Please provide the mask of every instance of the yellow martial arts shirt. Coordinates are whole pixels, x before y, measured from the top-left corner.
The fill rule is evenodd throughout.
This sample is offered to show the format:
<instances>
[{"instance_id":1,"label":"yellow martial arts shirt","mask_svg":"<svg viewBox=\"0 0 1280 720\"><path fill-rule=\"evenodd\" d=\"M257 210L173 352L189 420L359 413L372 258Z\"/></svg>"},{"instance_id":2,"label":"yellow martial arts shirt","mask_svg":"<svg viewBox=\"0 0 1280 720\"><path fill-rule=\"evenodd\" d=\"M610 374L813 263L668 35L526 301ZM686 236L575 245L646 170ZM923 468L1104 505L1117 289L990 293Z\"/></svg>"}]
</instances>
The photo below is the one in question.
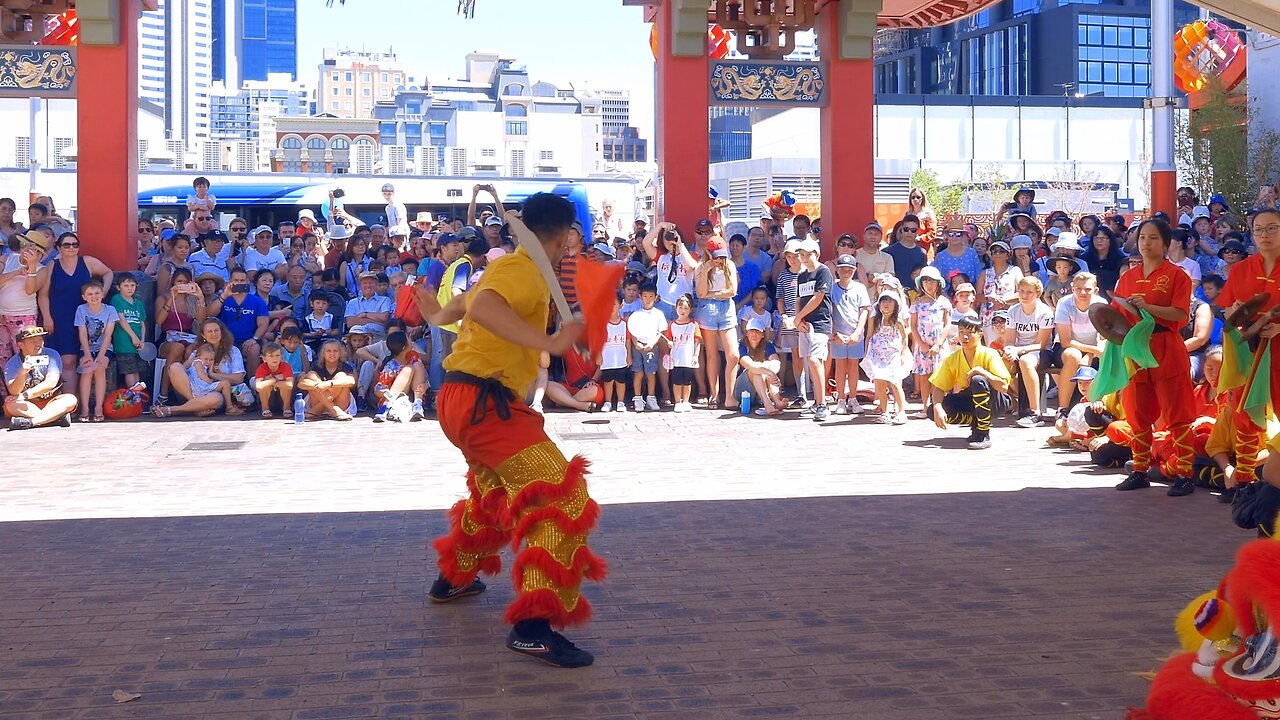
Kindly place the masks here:
<instances>
[{"instance_id":1,"label":"yellow martial arts shirt","mask_svg":"<svg viewBox=\"0 0 1280 720\"><path fill-rule=\"evenodd\" d=\"M1008 382L1011 378L1001 356L996 350L979 344L975 351L974 362L972 366L966 359L963 348L957 350L946 357L930 377L930 383L945 393L952 393L958 385L968 386L968 375L972 367L981 367L991 374Z\"/></svg>"},{"instance_id":2,"label":"yellow martial arts shirt","mask_svg":"<svg viewBox=\"0 0 1280 720\"><path fill-rule=\"evenodd\" d=\"M539 365L539 350L520 346L498 337L469 317L461 326L459 335L448 358L444 362L444 370L461 372L483 378L496 378L518 398L523 399L527 389L536 378ZM485 291L496 292L527 325L543 333L547 326L550 296L548 287L536 265L524 249L520 247L514 254L502 257L488 264L479 282L467 292L466 302L468 309L476 296Z\"/></svg>"}]
</instances>

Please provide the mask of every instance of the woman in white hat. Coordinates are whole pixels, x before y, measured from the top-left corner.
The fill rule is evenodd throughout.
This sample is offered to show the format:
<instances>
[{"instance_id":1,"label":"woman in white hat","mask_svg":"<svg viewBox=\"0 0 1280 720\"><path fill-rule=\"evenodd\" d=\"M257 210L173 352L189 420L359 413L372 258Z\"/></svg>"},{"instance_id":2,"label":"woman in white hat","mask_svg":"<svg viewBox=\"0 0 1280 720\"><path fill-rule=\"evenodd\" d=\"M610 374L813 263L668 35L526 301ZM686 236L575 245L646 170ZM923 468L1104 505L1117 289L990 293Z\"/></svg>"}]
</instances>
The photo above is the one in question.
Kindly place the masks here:
<instances>
[{"instance_id":1,"label":"woman in white hat","mask_svg":"<svg viewBox=\"0 0 1280 720\"><path fill-rule=\"evenodd\" d=\"M916 287L919 295L910 308L910 333L914 350L912 372L915 376L915 390L922 402L922 410L912 416L917 419L929 418L928 405L932 396L932 389L928 379L937 368L947 343L947 332L951 324L951 303L943 293L944 281L938 269L927 265L920 272L916 280Z\"/></svg>"},{"instance_id":2,"label":"woman in white hat","mask_svg":"<svg viewBox=\"0 0 1280 720\"><path fill-rule=\"evenodd\" d=\"M996 311L1003 311L1017 301L1017 284L1023 277L1021 270L1012 264L1010 247L1006 242L999 240L991 243L988 249L992 265L983 272L980 282L976 284L978 291L976 306L980 308L983 324L984 344L990 346L993 341L1001 339L1001 335L992 326L992 320Z\"/></svg>"}]
</instances>

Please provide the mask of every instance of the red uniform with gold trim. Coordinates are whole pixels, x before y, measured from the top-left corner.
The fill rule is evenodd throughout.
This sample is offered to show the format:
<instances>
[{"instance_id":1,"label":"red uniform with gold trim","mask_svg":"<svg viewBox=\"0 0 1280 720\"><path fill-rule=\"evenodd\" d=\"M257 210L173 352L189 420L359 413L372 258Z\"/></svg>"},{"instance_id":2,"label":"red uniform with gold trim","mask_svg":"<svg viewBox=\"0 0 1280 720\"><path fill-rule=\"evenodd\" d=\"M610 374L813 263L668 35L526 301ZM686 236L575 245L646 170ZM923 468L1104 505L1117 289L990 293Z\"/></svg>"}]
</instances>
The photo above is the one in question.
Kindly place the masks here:
<instances>
[{"instance_id":1,"label":"red uniform with gold trim","mask_svg":"<svg viewBox=\"0 0 1280 720\"><path fill-rule=\"evenodd\" d=\"M1151 337L1151 351L1158 364L1153 368L1137 370L1122 394L1126 417L1133 429L1133 470L1145 472L1151 466L1153 429L1162 416L1169 430L1173 445L1168 468L1181 477L1190 476L1193 460L1191 425L1197 416L1193 393L1189 355L1178 331L1188 320L1177 321L1155 318L1156 328ZM1121 275L1114 295L1125 298L1141 298L1149 305L1179 308L1188 318L1192 288L1190 277L1178 266L1165 260L1148 275L1141 265L1128 270ZM1140 320L1117 306L1132 323Z\"/></svg>"},{"instance_id":2,"label":"red uniform with gold trim","mask_svg":"<svg viewBox=\"0 0 1280 720\"><path fill-rule=\"evenodd\" d=\"M1266 293L1270 297L1261 312L1266 312L1280 303L1280 260L1268 274L1262 256L1255 254L1244 259L1234 267L1217 301L1218 306L1227 309L1238 302L1244 302L1259 294ZM1248 412L1238 408L1233 416L1236 427L1238 453L1253 458L1265 442L1265 429L1254 423ZM1280 338L1273 338L1271 342L1272 362L1270 369L1271 390L1273 413L1280 408L1280 364L1275 361L1280 349L1276 343ZM1249 473L1240 473L1242 482L1252 481L1253 475ZM1239 393L1240 397L1246 396L1249 389L1247 385Z\"/></svg>"}]
</instances>

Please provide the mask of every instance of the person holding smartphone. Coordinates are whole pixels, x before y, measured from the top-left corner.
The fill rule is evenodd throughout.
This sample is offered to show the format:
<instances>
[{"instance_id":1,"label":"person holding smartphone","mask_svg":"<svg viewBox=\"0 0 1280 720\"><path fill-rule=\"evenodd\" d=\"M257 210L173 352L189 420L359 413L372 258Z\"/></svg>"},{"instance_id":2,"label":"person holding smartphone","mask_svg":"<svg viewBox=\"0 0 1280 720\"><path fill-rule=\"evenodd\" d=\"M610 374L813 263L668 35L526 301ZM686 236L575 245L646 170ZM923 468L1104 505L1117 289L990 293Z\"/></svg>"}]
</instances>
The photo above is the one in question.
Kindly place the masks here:
<instances>
[{"instance_id":1,"label":"person holding smartphone","mask_svg":"<svg viewBox=\"0 0 1280 720\"><path fill-rule=\"evenodd\" d=\"M241 267L231 271L231 280L210 304L210 309L217 306L217 315L232 333L236 347L240 348L248 373L255 373L259 363L261 349L267 330L269 319L269 310L265 300L252 292L246 271Z\"/></svg>"},{"instance_id":2,"label":"person holding smartphone","mask_svg":"<svg viewBox=\"0 0 1280 720\"><path fill-rule=\"evenodd\" d=\"M500 218L504 217L505 211L502 203L494 185L490 184L478 184L473 186L473 193L467 210L466 223L470 225L479 225L476 213L476 208L478 195L482 192L488 193L493 199L495 204L496 216Z\"/></svg>"}]
</instances>

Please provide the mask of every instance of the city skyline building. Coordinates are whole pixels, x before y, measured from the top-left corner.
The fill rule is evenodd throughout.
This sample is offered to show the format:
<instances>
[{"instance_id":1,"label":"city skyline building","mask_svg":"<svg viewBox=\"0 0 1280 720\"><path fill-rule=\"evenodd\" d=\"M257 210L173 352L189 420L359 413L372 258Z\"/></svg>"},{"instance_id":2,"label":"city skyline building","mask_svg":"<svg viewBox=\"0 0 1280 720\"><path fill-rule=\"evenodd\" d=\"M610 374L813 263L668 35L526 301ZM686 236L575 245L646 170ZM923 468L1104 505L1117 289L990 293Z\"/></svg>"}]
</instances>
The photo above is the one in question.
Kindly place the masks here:
<instances>
[{"instance_id":1,"label":"city skyline building","mask_svg":"<svg viewBox=\"0 0 1280 720\"><path fill-rule=\"evenodd\" d=\"M390 100L397 89L411 85L407 68L398 61L393 51L389 50L385 53L335 48L325 48L322 61L318 68L318 80L316 84L316 112L342 118L371 118L375 102Z\"/></svg>"},{"instance_id":2,"label":"city skyline building","mask_svg":"<svg viewBox=\"0 0 1280 720\"><path fill-rule=\"evenodd\" d=\"M166 137L192 145L208 137L210 93L212 83L213 51L211 28L213 24L213 0L157 0L157 10L142 13L139 19L139 97L163 108Z\"/></svg>"},{"instance_id":3,"label":"city skyline building","mask_svg":"<svg viewBox=\"0 0 1280 720\"><path fill-rule=\"evenodd\" d=\"M228 86L221 82L215 82L211 90L210 117L210 136L212 140L257 142L264 131L262 127L264 119L274 117L294 117L310 115L310 99L308 90L301 82L295 81L286 73L273 73L262 81L247 80L238 88Z\"/></svg>"},{"instance_id":4,"label":"city skyline building","mask_svg":"<svg viewBox=\"0 0 1280 720\"><path fill-rule=\"evenodd\" d=\"M288 73L293 81L298 79L297 55L297 0L211 0L212 80L222 82L228 87L239 87L244 81L266 81L269 75Z\"/></svg>"},{"instance_id":5,"label":"city skyline building","mask_svg":"<svg viewBox=\"0 0 1280 720\"><path fill-rule=\"evenodd\" d=\"M941 27L921 30L892 29L879 31L875 44L875 92L879 95L1088 96L1143 98L1151 94L1150 31L1150 0L1007 0L961 20ZM1176 0L1175 23L1180 26L1199 18L1199 10L1185 1Z\"/></svg>"}]
</instances>

